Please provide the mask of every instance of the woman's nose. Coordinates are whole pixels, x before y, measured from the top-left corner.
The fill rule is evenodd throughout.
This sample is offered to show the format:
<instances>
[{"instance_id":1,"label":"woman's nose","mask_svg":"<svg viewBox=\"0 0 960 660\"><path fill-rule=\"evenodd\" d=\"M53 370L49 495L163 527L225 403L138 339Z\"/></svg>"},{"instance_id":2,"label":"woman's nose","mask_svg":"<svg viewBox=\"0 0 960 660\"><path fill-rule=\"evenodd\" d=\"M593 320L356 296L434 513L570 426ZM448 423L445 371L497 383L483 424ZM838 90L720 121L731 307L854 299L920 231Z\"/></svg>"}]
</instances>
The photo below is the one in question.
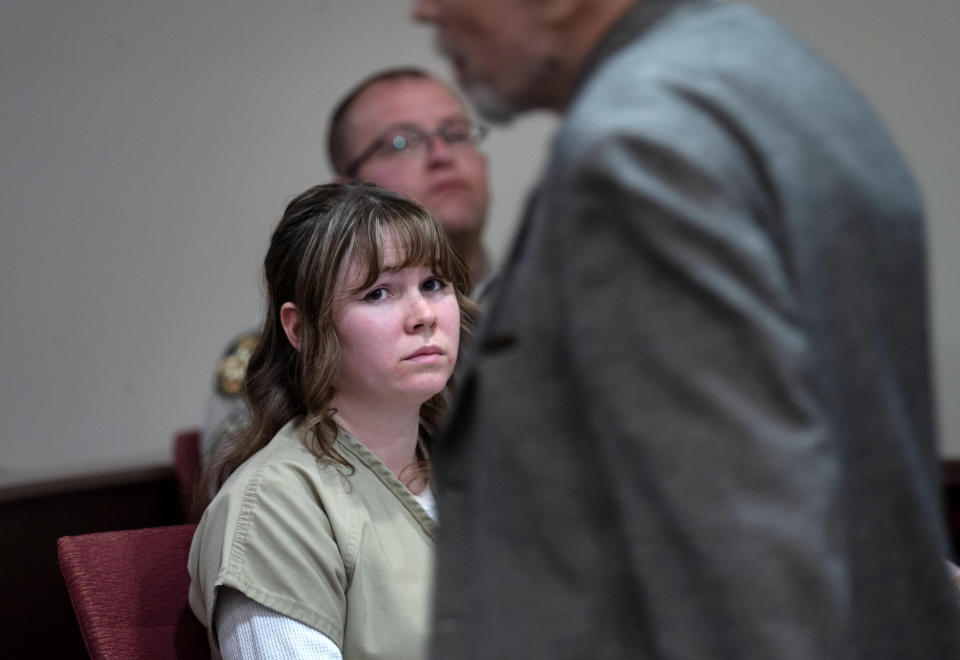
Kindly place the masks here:
<instances>
[{"instance_id":1,"label":"woman's nose","mask_svg":"<svg viewBox=\"0 0 960 660\"><path fill-rule=\"evenodd\" d=\"M432 305L420 292L411 295L410 306L408 316L408 328L412 331L418 331L424 328L430 328L434 327L437 321L437 317Z\"/></svg>"}]
</instances>

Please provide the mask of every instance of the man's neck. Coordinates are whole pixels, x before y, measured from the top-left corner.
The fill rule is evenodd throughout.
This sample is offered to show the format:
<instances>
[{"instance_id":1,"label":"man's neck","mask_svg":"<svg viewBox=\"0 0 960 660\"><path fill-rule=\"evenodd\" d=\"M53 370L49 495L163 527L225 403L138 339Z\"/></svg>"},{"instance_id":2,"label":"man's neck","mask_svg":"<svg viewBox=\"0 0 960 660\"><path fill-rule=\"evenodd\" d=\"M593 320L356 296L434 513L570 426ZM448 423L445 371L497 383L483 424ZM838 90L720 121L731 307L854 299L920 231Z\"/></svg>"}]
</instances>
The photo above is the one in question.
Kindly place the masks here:
<instances>
[{"instance_id":1,"label":"man's neck","mask_svg":"<svg viewBox=\"0 0 960 660\"><path fill-rule=\"evenodd\" d=\"M490 271L490 262L486 251L481 241L474 237L465 240L459 241L454 237L450 237L455 249L469 270L471 277L474 286L488 276Z\"/></svg>"},{"instance_id":2,"label":"man's neck","mask_svg":"<svg viewBox=\"0 0 960 660\"><path fill-rule=\"evenodd\" d=\"M583 70L593 52L622 17L632 9L647 0L607 0L603 2L581 2L566 16L564 21L557 26L558 44L562 44L562 49L556 58L558 77L553 102L548 104L548 108L562 114L572 99Z\"/></svg>"}]
</instances>

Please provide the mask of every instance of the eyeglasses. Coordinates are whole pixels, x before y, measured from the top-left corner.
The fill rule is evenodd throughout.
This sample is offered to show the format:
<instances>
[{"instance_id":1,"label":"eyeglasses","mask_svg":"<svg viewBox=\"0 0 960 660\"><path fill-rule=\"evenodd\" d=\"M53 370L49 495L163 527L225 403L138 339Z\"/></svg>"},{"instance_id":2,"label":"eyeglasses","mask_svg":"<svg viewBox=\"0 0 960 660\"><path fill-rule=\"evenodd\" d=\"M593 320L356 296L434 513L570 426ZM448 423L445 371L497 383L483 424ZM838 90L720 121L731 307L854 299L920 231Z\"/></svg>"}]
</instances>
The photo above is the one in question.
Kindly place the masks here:
<instances>
[{"instance_id":1,"label":"eyeglasses","mask_svg":"<svg viewBox=\"0 0 960 660\"><path fill-rule=\"evenodd\" d=\"M456 147L470 145L474 146L480 143L489 131L486 127L466 120L457 120L443 124L434 131L426 131L414 125L401 125L388 129L345 168L344 173L347 177L354 177L361 166L370 159L377 155L387 158L405 157L414 155L428 145L432 139L439 138L451 147Z\"/></svg>"}]
</instances>

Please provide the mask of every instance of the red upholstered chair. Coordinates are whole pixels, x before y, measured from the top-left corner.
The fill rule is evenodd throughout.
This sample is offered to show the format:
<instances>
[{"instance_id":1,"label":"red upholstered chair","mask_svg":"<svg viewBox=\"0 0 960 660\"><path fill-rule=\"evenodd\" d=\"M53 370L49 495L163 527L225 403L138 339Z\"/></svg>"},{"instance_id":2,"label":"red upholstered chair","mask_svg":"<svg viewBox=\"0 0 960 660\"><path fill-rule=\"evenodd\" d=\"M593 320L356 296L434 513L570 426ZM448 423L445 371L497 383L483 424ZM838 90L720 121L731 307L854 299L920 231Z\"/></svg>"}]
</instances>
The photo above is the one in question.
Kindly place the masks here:
<instances>
[{"instance_id":1,"label":"red upholstered chair","mask_svg":"<svg viewBox=\"0 0 960 660\"><path fill-rule=\"evenodd\" d=\"M144 658L206 659L210 657L205 630L188 607L189 577L187 571L187 558L195 524L60 537L57 542L60 565L88 652L93 660Z\"/></svg>"}]
</instances>

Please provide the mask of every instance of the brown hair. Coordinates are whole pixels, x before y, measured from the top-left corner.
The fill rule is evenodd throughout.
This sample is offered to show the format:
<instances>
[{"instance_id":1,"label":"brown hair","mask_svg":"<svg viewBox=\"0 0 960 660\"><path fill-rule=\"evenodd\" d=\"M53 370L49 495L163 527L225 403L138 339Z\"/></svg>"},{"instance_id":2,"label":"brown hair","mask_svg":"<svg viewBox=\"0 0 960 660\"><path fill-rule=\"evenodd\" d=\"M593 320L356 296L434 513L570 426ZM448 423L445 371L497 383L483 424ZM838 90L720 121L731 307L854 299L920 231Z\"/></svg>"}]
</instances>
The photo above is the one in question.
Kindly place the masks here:
<instances>
[{"instance_id":1,"label":"brown hair","mask_svg":"<svg viewBox=\"0 0 960 660\"><path fill-rule=\"evenodd\" d=\"M317 185L291 200L275 230L264 263L267 297L265 322L247 369L244 386L251 419L247 428L218 444L205 472L205 494L217 490L232 472L268 442L289 420L303 415L311 450L319 459L351 466L333 447L337 432L331 405L341 352L333 321L334 293L341 266L354 260L367 265L367 277L360 289L373 285L383 269L382 247L385 236L392 236L405 251L402 266L428 266L440 277L453 285L461 315L461 345L465 345L477 308L467 295L471 285L468 271L451 246L440 224L420 205L374 185L350 183ZM422 404L420 419L420 460L427 461L429 447L448 402L450 383L443 391ZM281 325L280 308L285 302L295 303L300 315L301 350L293 349Z\"/></svg>"}]
</instances>

